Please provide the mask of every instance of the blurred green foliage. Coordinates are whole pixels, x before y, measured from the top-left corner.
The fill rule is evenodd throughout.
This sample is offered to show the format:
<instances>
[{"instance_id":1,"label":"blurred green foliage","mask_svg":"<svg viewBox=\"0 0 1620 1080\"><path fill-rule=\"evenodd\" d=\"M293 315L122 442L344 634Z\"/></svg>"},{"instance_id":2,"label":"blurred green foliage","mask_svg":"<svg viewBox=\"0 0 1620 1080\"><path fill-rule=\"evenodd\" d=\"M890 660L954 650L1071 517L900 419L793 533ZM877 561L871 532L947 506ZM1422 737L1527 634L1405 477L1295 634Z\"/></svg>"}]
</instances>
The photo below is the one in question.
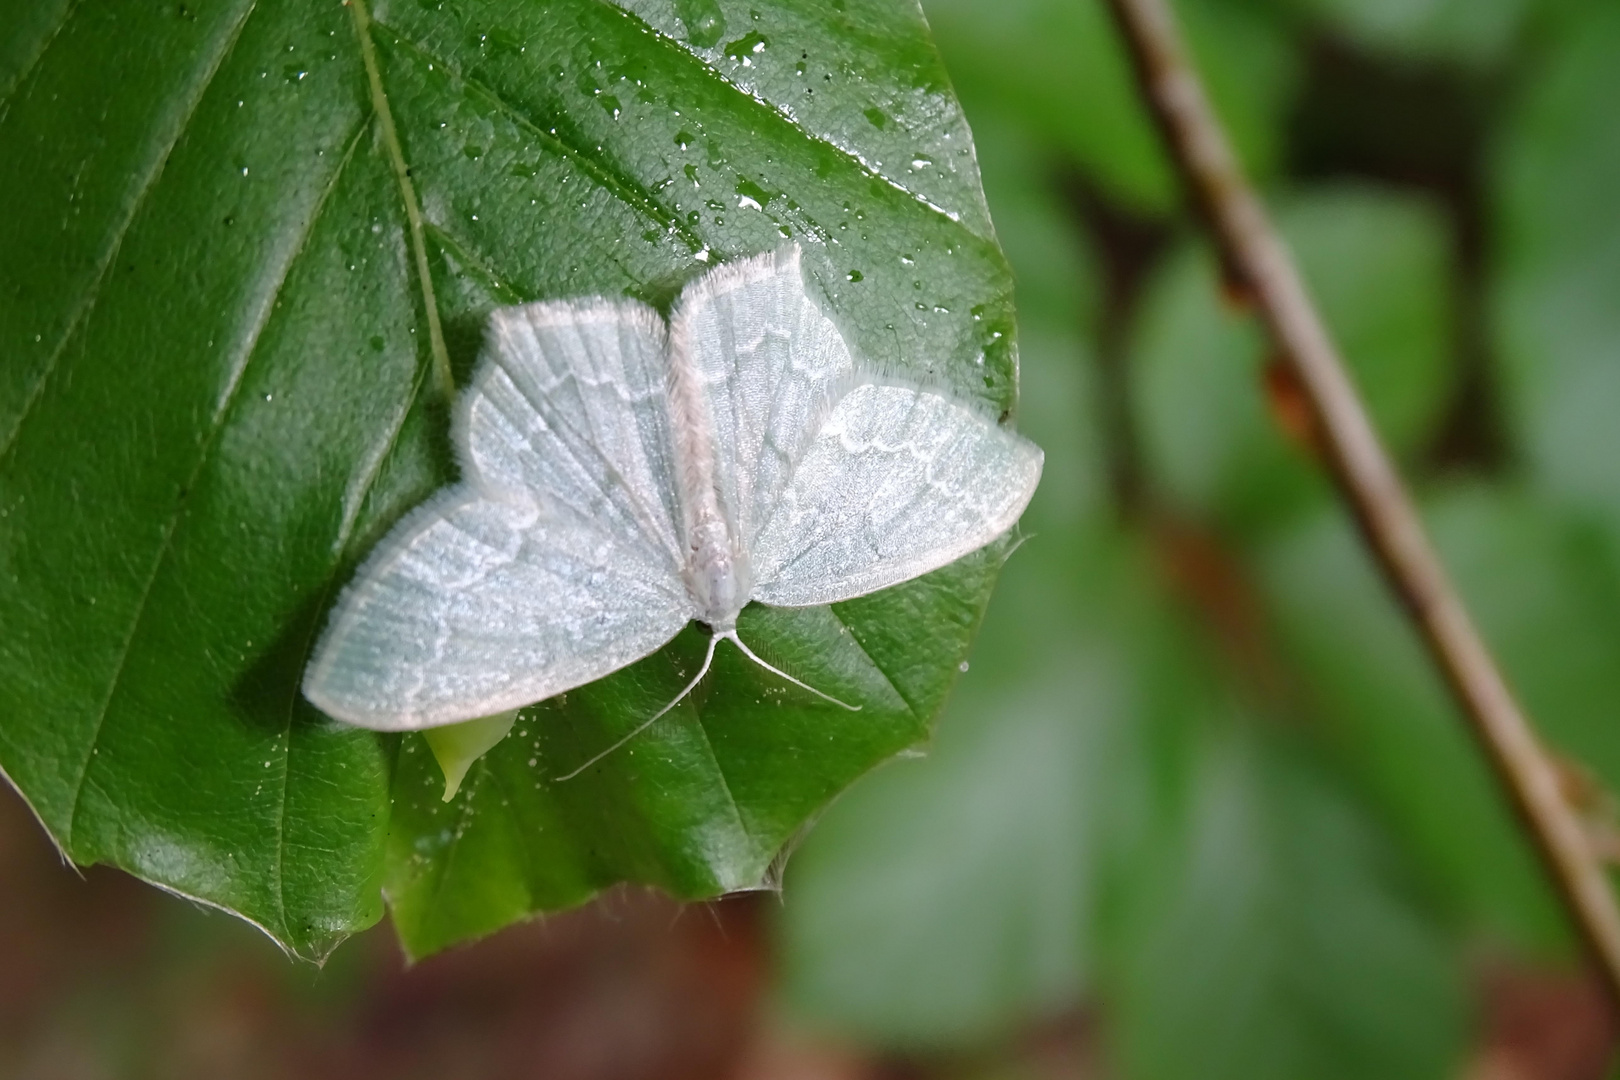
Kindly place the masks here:
<instances>
[{"instance_id":1,"label":"blurred green foliage","mask_svg":"<svg viewBox=\"0 0 1620 1080\"><path fill-rule=\"evenodd\" d=\"M1255 317L1223 293L1215 261L1178 197L1101 0L924 3L976 137L990 208L1018 280L1024 430L1048 449L1047 476L929 755L890 763L829 810L790 868L780 928L783 998L805 1022L914 1052L976 1052L1076 1006L1096 1009L1108 1058L1125 1078L1456 1076L1479 1033L1481 972L1492 962L1568 965L1574 946L1561 910L1463 721L1320 471L1286 380L1275 377ZM1544 0L1185 0L1178 4L1218 109L1270 203L1380 429L1419 494L1441 550L1509 675L1599 827L1613 827L1611 791L1620 785L1620 443L1620 124L1620 8Z\"/></svg>"},{"instance_id":2,"label":"blurred green foliage","mask_svg":"<svg viewBox=\"0 0 1620 1080\"><path fill-rule=\"evenodd\" d=\"M1269 417L1266 397L1255 392L1265 378L1267 342L1257 322L1222 297L1215 260L1202 244L1188 243L1168 257L1143 295L1131 344L1133 395L1145 464L1164 494L1183 510L1239 532L1253 532L1296 515L1330 496L1320 470ZM1444 221L1426 201L1377 189L1322 186L1280 202L1277 221L1343 352L1377 426L1396 455L1410 457L1433 432L1450 383L1451 335Z\"/></svg>"}]
</instances>

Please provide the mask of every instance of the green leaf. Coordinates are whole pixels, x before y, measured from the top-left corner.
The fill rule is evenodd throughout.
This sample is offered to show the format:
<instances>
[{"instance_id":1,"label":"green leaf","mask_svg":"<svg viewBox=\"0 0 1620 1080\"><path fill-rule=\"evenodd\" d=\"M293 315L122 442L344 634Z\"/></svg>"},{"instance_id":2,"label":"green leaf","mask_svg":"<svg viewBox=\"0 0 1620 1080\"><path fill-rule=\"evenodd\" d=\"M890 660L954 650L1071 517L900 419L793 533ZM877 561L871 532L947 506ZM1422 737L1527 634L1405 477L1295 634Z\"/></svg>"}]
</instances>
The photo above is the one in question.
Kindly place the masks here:
<instances>
[{"instance_id":1,"label":"green leaf","mask_svg":"<svg viewBox=\"0 0 1620 1080\"><path fill-rule=\"evenodd\" d=\"M673 698L701 661L708 635L691 627L662 652L597 683L521 711L515 732L472 767L455 801L445 804L440 769L418 740L406 740L396 770L386 892L406 951L418 957L540 911L578 904L607 884L624 879L656 885L680 898L773 886L775 862L808 819L848 783L874 764L926 738L955 671L941 672L939 658L964 656L1006 547L995 544L948 569L888 591L824 609L748 608L739 622L740 635L766 658L840 698L861 702L862 712L849 712L787 687L727 647L717 654L714 673L694 695L635 741L567 783L553 780L607 747Z\"/></svg>"},{"instance_id":2,"label":"green leaf","mask_svg":"<svg viewBox=\"0 0 1620 1080\"><path fill-rule=\"evenodd\" d=\"M1620 440L1612 409L1620 394L1620 302L1620 215L1614 193L1620 189L1620 135L1610 105L1620 94L1620 11L1604 4L1571 4L1551 44L1524 79L1523 99L1516 102L1492 167L1498 229L1495 293L1497 344L1510 420L1539 481L1559 496L1598 507L1620 528Z\"/></svg>"},{"instance_id":3,"label":"green leaf","mask_svg":"<svg viewBox=\"0 0 1620 1080\"><path fill-rule=\"evenodd\" d=\"M1265 578L1283 631L1337 740L1340 753L1413 851L1455 916L1475 932L1544 954L1566 954L1572 943L1560 908L1516 819L1421 646L1375 574L1350 527L1335 515L1316 522L1276 545L1264 560ZM1620 675L1612 660L1620 649L1620 579L1600 529L1525 493L1468 487L1431 501L1428 515L1436 543L1511 683L1548 747L1613 790L1620 785L1620 740L1613 719L1620 707Z\"/></svg>"},{"instance_id":4,"label":"green leaf","mask_svg":"<svg viewBox=\"0 0 1620 1080\"><path fill-rule=\"evenodd\" d=\"M1537 493L1469 488L1433 503L1429 512L1432 533L1470 608L1546 746L1612 790L1620 790L1620 728L1613 720L1620 711L1620 672L1613 660L1620 652L1620 572L1613 549L1602 529L1589 517L1552 503Z\"/></svg>"},{"instance_id":5,"label":"green leaf","mask_svg":"<svg viewBox=\"0 0 1620 1080\"><path fill-rule=\"evenodd\" d=\"M1028 535L1004 570L967 674L953 696L925 759L899 759L861 781L821 818L789 869L781 915L784 990L791 1008L815 1022L888 1045L956 1046L997 1033L1033 1010L1070 1004L1085 985L1090 948L1087 918L1105 786L1121 712L1116 698L1128 680L1129 659L1113 639L1154 605L1144 594L1142 567L1113 529L1097 524L1105 507L1087 348L1080 332L1089 320L1091 262L1034 145L1012 128L982 124L977 142L990 204L1018 281L1023 430L1048 452L1042 483L1023 520Z\"/></svg>"},{"instance_id":6,"label":"green leaf","mask_svg":"<svg viewBox=\"0 0 1620 1080\"><path fill-rule=\"evenodd\" d=\"M1138 887L1129 946L1124 950L1115 1005L1120 1059L1132 1080L1291 1080L1295 1078L1437 1078L1455 1073L1463 1047L1461 988L1449 946L1412 897L1378 832L1297 747L1236 717L1212 720L1193 771L1184 818L1164 846L1158 871Z\"/></svg>"},{"instance_id":7,"label":"green leaf","mask_svg":"<svg viewBox=\"0 0 1620 1080\"><path fill-rule=\"evenodd\" d=\"M1291 517L1328 494L1323 473L1271 414L1265 382L1266 346L1254 317L1223 304L1214 261L1204 247L1189 243L1167 264L1145 298L1133 342L1135 401L1145 453L1155 476L1178 502L1244 531ZM1381 434L1397 455L1410 455L1431 435L1452 380L1447 238L1439 211L1422 199L1372 188L1321 189L1283 202L1277 218Z\"/></svg>"},{"instance_id":8,"label":"green leaf","mask_svg":"<svg viewBox=\"0 0 1620 1080\"><path fill-rule=\"evenodd\" d=\"M1094 258L1061 195L1057 181L1040 147L1012 125L983 124L975 140L984 175L985 192L994 211L998 238L1012 264L1016 283L1020 353L1020 429L1044 449L1046 457L1040 486L1023 521L1026 527L1043 536L1056 530L1071 530L1097 515L1107 494L1093 383L1096 364L1089 344L1100 288ZM1042 542L1066 547L1067 532ZM977 108L979 101L967 98L964 106Z\"/></svg>"},{"instance_id":9,"label":"green leaf","mask_svg":"<svg viewBox=\"0 0 1620 1080\"><path fill-rule=\"evenodd\" d=\"M896 761L859 784L821 820L788 874L782 925L785 990L791 1007L814 1022L885 1045L940 1047L980 1042L1034 1016L1075 1005L1090 979L1097 869L1110 843L1116 843L1130 766L1140 759L1132 724L1138 664L1128 626L1153 608L1140 566L1116 535L1058 536L1043 532L1021 547L1005 571L970 669L950 704L926 759Z\"/></svg>"},{"instance_id":10,"label":"green leaf","mask_svg":"<svg viewBox=\"0 0 1620 1080\"><path fill-rule=\"evenodd\" d=\"M924 6L977 131L984 132L991 122L1019 126L1087 171L1113 198L1142 212L1169 213L1179 201L1174 174L1136 88L1123 47L1102 0L1007 0L989 5L979 0L928 0ZM1294 81L1295 60L1279 27L1253 5L1236 0L1183 0L1176 5L1213 100L1247 169L1258 175L1269 175L1280 159L1280 120Z\"/></svg>"},{"instance_id":11,"label":"green leaf","mask_svg":"<svg viewBox=\"0 0 1620 1080\"><path fill-rule=\"evenodd\" d=\"M1560 940L1559 910L1509 808L1503 804L1493 777L1409 623L1388 594L1350 523L1330 510L1273 544L1258 562L1283 645L1301 673L1336 752L1373 803L1378 806L1456 921L1486 936L1540 949Z\"/></svg>"},{"instance_id":12,"label":"green leaf","mask_svg":"<svg viewBox=\"0 0 1620 1080\"><path fill-rule=\"evenodd\" d=\"M630 878L692 897L760 883L781 845L847 781L924 734L962 658L1001 556L995 549L907 586L831 610L745 613L742 633L784 667L867 706L860 714L819 706L722 656L703 696L570 785L551 781L664 703L692 660L693 634L612 679L531 711L446 808L422 739L388 740L328 722L302 700L297 683L325 610L360 558L400 515L454 475L434 360L467 377L491 306L536 298L630 294L661 304L707 265L792 240L855 346L879 365L948 382L1000 411L1015 405L1011 285L980 195L969 134L915 8L888 0L860 0L812 12L790 3L605 4L589 0L417 3L292 3L211 2L139 7L92 1L49 6L0 30L0 386L0 763L72 860L108 863L253 920L292 950L315 958L379 916L382 881L416 955Z\"/></svg>"},{"instance_id":13,"label":"green leaf","mask_svg":"<svg viewBox=\"0 0 1620 1080\"><path fill-rule=\"evenodd\" d=\"M462 722L425 730L422 735L439 766L444 778L443 801L448 802L455 797L466 774L473 764L508 735L514 726L520 709L514 709Z\"/></svg>"},{"instance_id":14,"label":"green leaf","mask_svg":"<svg viewBox=\"0 0 1620 1080\"><path fill-rule=\"evenodd\" d=\"M1331 31L1373 51L1384 53L1407 62L1437 61L1482 66L1502 61L1515 43L1516 36L1533 4L1528 0L1284 0L1289 5L1318 16Z\"/></svg>"}]
</instances>

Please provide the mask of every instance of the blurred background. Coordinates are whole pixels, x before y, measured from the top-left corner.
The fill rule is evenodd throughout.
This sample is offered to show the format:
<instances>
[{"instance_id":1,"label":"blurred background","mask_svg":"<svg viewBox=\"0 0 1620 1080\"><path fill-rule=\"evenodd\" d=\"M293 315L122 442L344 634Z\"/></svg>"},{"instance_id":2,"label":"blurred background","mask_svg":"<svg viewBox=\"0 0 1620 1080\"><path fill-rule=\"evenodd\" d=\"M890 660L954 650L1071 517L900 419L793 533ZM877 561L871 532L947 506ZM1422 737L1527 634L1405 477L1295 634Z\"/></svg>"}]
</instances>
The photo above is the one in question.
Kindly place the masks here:
<instances>
[{"instance_id":1,"label":"blurred background","mask_svg":"<svg viewBox=\"0 0 1620 1080\"><path fill-rule=\"evenodd\" d=\"M1315 466L1299 402L1185 212L1100 0L932 0L925 6L976 137L989 205L1017 276L1023 375L1020 427L1048 451L1046 475L931 753L885 765L831 807L790 864L783 893L684 907L632 889L405 969L386 924L344 946L322 971L295 964L249 928L103 870L67 870L9 789L0 800L0 1077L202 1077L887 1078L1454 1078L1502 1080L1605 1078L1617 1031L1555 900L1439 682ZM1438 543L1600 841L1620 851L1620 312L1620 5L1608 0L1182 0L1178 6L1220 113L1272 205L1380 427L1420 496Z\"/></svg>"}]
</instances>

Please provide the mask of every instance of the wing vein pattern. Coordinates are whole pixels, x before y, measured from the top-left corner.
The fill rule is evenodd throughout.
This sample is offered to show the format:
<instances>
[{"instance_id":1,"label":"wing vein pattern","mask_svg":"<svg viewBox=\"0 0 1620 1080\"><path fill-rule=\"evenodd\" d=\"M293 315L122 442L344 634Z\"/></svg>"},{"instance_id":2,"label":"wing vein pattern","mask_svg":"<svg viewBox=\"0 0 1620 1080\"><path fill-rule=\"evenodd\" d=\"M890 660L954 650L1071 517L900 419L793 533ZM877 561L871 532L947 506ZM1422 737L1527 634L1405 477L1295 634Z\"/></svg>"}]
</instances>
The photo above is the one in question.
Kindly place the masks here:
<instances>
[{"instance_id":1,"label":"wing vein pattern","mask_svg":"<svg viewBox=\"0 0 1620 1080\"><path fill-rule=\"evenodd\" d=\"M695 615L682 579L663 381L665 333L657 313L633 302L594 302L542 303L498 310L492 317L484 364L458 404L454 431L464 479L414 512L385 539L340 600L304 686L309 697L332 715L381 730L413 730L490 714L539 701L622 668L661 647Z\"/></svg>"},{"instance_id":2,"label":"wing vein pattern","mask_svg":"<svg viewBox=\"0 0 1620 1080\"><path fill-rule=\"evenodd\" d=\"M684 293L670 332L690 358L707 399L719 499L749 564L752 599L776 606L811 606L846 600L921 575L977 549L1012 527L1033 492L1043 462L1039 449L978 411L934 390L897 384L857 365L836 325L820 310L805 288L798 247L790 247L718 268Z\"/></svg>"}]
</instances>

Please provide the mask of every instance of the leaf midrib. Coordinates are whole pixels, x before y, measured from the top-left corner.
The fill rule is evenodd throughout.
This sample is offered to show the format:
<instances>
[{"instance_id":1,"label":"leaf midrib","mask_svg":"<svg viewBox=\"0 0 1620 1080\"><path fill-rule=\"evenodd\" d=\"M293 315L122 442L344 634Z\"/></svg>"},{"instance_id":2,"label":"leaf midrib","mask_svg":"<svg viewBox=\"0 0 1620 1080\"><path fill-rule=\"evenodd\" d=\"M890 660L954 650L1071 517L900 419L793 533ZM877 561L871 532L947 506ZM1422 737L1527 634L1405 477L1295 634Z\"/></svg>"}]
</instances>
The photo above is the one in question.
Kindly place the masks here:
<instances>
[{"instance_id":1,"label":"leaf midrib","mask_svg":"<svg viewBox=\"0 0 1620 1080\"><path fill-rule=\"evenodd\" d=\"M378 117L383 142L398 185L423 302L435 378L447 403L454 401L455 389L426 250L423 215L400 140L370 34L371 19L364 0L344 0L349 7L371 98Z\"/></svg>"}]
</instances>

